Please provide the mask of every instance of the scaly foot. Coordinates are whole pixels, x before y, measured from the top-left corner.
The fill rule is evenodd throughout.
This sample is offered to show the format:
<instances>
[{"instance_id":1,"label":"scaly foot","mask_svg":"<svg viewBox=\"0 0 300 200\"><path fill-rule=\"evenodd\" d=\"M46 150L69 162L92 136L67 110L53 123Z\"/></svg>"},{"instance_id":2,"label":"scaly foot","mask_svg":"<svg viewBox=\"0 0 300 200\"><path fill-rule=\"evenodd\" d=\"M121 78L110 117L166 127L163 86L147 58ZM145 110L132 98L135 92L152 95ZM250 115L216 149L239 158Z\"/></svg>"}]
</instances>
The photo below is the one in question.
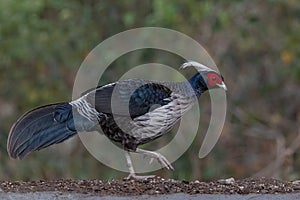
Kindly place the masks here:
<instances>
[{"instance_id":1,"label":"scaly foot","mask_svg":"<svg viewBox=\"0 0 300 200\"><path fill-rule=\"evenodd\" d=\"M169 170L174 170L174 169L170 162L161 154L157 152L145 150L137 148L136 151L136 153L139 153L150 156L153 158L157 159L158 161L162 166L163 167L167 168ZM151 158L150 163L152 163L153 159L152 160Z\"/></svg>"}]
</instances>

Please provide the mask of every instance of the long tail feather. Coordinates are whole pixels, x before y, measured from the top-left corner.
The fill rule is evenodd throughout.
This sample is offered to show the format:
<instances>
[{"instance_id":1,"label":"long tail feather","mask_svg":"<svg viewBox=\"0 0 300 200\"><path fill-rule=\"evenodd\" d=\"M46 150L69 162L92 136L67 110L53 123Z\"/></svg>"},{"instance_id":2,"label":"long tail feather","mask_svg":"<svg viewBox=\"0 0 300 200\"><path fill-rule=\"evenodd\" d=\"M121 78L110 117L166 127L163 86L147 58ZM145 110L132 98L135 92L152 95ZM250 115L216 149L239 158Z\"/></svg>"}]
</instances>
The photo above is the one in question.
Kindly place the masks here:
<instances>
[{"instance_id":1,"label":"long tail feather","mask_svg":"<svg viewBox=\"0 0 300 200\"><path fill-rule=\"evenodd\" d=\"M15 123L11 129L8 137L7 146L8 153L10 157L15 158L22 158L29 153L64 141L77 133L74 125L72 113L72 108L70 104L66 103L57 103L43 106L35 109L25 114Z\"/></svg>"}]
</instances>

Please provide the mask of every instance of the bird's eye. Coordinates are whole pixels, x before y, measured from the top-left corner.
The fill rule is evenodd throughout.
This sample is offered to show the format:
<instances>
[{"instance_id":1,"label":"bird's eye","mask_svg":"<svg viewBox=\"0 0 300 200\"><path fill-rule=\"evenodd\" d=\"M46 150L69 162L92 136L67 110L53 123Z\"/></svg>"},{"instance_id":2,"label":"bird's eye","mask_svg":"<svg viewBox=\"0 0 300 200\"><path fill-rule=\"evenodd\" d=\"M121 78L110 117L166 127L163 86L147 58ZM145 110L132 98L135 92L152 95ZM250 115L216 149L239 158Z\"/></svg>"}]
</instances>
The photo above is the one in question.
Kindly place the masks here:
<instances>
[{"instance_id":1,"label":"bird's eye","mask_svg":"<svg viewBox=\"0 0 300 200\"><path fill-rule=\"evenodd\" d=\"M222 83L222 79L221 78L217 73L211 72L207 74L207 83L209 87L214 87L217 85L215 84L220 84Z\"/></svg>"}]
</instances>

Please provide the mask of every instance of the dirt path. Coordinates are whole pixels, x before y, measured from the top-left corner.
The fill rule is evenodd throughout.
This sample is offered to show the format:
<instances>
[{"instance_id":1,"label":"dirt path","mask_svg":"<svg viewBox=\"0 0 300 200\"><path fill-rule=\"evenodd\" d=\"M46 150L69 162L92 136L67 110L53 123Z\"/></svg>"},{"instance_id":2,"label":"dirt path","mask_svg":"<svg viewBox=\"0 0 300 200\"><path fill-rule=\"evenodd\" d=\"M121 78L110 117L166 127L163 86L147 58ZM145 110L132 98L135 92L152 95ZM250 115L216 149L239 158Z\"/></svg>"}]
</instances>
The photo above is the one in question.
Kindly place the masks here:
<instances>
[{"instance_id":1,"label":"dirt path","mask_svg":"<svg viewBox=\"0 0 300 200\"><path fill-rule=\"evenodd\" d=\"M43 181L19 182L14 182L4 181L0 182L0 186L3 192L21 193L42 192L60 192L65 193L88 194L100 196L129 196L142 195L165 194L173 194L177 193L190 194L243 194L267 194L290 193L300 193L300 181L286 182L273 179L267 179L263 178L257 179L252 179L234 180L233 178L211 182L192 181L192 182L170 179L166 180L161 178L153 178L145 180L114 180L110 181L92 180L65 180Z\"/></svg>"}]
</instances>

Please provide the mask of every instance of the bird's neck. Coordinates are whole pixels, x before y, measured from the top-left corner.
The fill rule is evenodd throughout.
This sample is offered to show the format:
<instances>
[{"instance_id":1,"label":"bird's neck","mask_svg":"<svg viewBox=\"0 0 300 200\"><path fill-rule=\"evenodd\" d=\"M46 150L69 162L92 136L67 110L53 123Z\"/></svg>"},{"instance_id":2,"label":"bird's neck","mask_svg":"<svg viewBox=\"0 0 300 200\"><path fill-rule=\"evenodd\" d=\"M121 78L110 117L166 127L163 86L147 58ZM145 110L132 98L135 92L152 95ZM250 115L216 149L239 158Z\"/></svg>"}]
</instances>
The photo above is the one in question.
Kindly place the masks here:
<instances>
[{"instance_id":1,"label":"bird's neck","mask_svg":"<svg viewBox=\"0 0 300 200\"><path fill-rule=\"evenodd\" d=\"M199 73L195 74L192 78L191 77L188 81L194 90L198 98L204 91L208 90L208 89L204 80L201 74Z\"/></svg>"}]
</instances>

